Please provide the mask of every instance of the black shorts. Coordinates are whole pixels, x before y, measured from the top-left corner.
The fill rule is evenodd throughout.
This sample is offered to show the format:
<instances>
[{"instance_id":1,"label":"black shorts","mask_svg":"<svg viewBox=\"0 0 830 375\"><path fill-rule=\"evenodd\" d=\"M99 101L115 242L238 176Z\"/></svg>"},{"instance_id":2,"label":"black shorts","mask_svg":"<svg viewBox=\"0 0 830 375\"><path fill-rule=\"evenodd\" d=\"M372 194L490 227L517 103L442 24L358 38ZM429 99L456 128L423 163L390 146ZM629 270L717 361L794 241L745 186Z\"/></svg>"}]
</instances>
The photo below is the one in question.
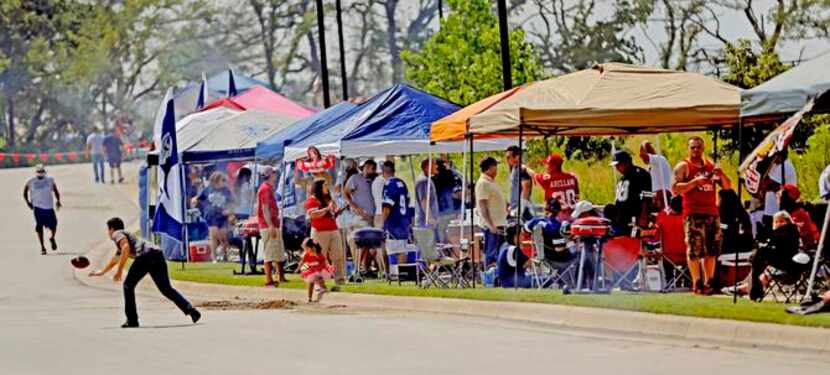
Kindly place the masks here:
<instances>
[{"instance_id":1,"label":"black shorts","mask_svg":"<svg viewBox=\"0 0 830 375\"><path fill-rule=\"evenodd\" d=\"M55 230L57 226L57 218L54 209L45 209L34 207L33 211L35 219L35 227L37 231L41 231L43 227L45 227L51 230Z\"/></svg>"},{"instance_id":2,"label":"black shorts","mask_svg":"<svg viewBox=\"0 0 830 375\"><path fill-rule=\"evenodd\" d=\"M122 162L121 158L111 158L113 159L108 159L108 163L111 168L119 168Z\"/></svg>"}]
</instances>

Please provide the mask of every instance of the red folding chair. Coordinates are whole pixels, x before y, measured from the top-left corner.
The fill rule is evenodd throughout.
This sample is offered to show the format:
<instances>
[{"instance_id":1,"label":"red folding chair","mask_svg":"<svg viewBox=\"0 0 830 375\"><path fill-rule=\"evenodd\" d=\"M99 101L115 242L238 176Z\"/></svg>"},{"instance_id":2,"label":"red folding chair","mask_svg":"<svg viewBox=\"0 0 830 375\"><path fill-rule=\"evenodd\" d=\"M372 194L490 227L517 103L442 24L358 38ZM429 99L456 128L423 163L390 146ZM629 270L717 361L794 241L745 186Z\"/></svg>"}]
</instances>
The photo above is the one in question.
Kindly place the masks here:
<instances>
[{"instance_id":1,"label":"red folding chair","mask_svg":"<svg viewBox=\"0 0 830 375\"><path fill-rule=\"evenodd\" d=\"M603 254L606 267L617 274L612 287L619 287L626 283L634 290L635 286L629 278L639 270L639 264L641 249L640 239L625 236L623 237L615 237L608 240L603 246Z\"/></svg>"},{"instance_id":2,"label":"red folding chair","mask_svg":"<svg viewBox=\"0 0 830 375\"><path fill-rule=\"evenodd\" d=\"M687 289L691 284L691 279L688 272L687 261L687 249L685 241L683 218L682 214L668 213L661 211L657 217L657 223L658 235L662 248L663 260L669 264L673 271L671 277L667 279L664 290L667 291L677 291L683 289Z\"/></svg>"}]
</instances>

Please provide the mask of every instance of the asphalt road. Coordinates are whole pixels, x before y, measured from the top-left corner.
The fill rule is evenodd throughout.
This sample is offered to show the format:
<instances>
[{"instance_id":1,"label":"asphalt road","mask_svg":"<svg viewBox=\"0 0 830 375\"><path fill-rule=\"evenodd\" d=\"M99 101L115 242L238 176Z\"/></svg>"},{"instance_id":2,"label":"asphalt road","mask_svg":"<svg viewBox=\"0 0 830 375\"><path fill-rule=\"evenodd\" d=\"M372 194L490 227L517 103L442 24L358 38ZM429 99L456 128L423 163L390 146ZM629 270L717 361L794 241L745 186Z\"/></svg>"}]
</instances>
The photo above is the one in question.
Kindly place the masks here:
<instances>
[{"instance_id":1,"label":"asphalt road","mask_svg":"<svg viewBox=\"0 0 830 375\"><path fill-rule=\"evenodd\" d=\"M109 216L120 215L128 221L136 217L135 199L113 185L92 185L89 165L49 168L63 192L65 208L59 212L59 252L41 256L34 237L32 216L20 198L24 181L33 174L31 170L0 170L0 239L0 374L247 374L254 373L309 374L522 374L526 373L607 374L825 374L830 373L828 358L817 358L808 353L758 351L750 348L726 348L703 342L691 342L641 337L623 337L605 333L561 330L515 322L452 316L322 309L204 311L203 321L194 326L168 302L151 293L138 296L143 327L132 331L118 328L123 319L121 294L115 289L89 287L76 280L67 260L75 253L82 253L106 240L104 222ZM135 166L127 167L130 183L134 183Z\"/></svg>"}]
</instances>

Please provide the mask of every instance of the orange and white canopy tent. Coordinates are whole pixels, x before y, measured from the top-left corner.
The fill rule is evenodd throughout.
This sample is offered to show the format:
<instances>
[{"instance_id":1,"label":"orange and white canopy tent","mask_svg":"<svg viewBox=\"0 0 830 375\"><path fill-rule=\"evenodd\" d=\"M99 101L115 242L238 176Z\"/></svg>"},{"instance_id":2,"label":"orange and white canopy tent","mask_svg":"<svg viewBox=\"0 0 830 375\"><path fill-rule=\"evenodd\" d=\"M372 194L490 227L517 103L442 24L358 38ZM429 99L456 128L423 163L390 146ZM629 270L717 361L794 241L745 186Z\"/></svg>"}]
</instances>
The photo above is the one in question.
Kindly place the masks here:
<instances>
[{"instance_id":1,"label":"orange and white canopy tent","mask_svg":"<svg viewBox=\"0 0 830 375\"><path fill-rule=\"evenodd\" d=\"M474 106L478 105L479 112L466 117L466 127L442 125L443 119L433 124L432 140L437 141L463 138L467 132L478 138L479 134L510 136L518 135L520 126L525 136L554 135L608 135L703 130L720 126L733 126L738 123L740 114L740 89L717 79L700 74L615 63L608 63L548 80L535 82L515 91L511 90L459 110L466 113L474 112ZM455 123L463 121L464 116L459 115Z\"/></svg>"},{"instance_id":2,"label":"orange and white canopy tent","mask_svg":"<svg viewBox=\"0 0 830 375\"><path fill-rule=\"evenodd\" d=\"M524 87L516 87L514 88L491 96L469 105L437 121L432 123L430 137L431 141L441 141L460 140L465 138L467 131L468 120L473 116L481 113L496 104L508 98Z\"/></svg>"}]
</instances>

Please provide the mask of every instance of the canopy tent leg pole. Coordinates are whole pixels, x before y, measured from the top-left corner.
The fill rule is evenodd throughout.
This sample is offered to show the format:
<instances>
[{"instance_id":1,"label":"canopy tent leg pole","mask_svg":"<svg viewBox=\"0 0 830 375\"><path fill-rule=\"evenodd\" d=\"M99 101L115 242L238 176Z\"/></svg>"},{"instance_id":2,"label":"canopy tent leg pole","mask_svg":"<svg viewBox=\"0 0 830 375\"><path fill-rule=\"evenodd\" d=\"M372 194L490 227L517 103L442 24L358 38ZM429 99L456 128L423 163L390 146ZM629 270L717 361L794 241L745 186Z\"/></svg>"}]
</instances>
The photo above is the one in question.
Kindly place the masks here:
<instances>
[{"instance_id":1,"label":"canopy tent leg pole","mask_svg":"<svg viewBox=\"0 0 830 375\"><path fill-rule=\"evenodd\" d=\"M827 233L828 229L828 225L830 225L830 206L828 206L825 213L824 222L818 246L816 253L814 257L812 268L807 288L805 293L804 298L812 298L813 290L819 262L822 256L822 254L826 241ZM830 201L825 201L829 203Z\"/></svg>"},{"instance_id":2,"label":"canopy tent leg pole","mask_svg":"<svg viewBox=\"0 0 830 375\"><path fill-rule=\"evenodd\" d=\"M186 200L187 194L186 189L186 185L184 181L186 169L185 168L184 163L180 163L179 167L180 169L180 173L179 177L182 195L181 203L182 217L182 228L183 232L182 237L182 249L183 253L181 265L183 271L185 268L185 263L189 261L189 243L187 223L187 204Z\"/></svg>"},{"instance_id":3,"label":"canopy tent leg pole","mask_svg":"<svg viewBox=\"0 0 830 375\"><path fill-rule=\"evenodd\" d=\"M412 185L414 189L414 184L416 179L416 175L414 167L412 155L407 155L406 157L408 161L411 176L413 185Z\"/></svg>"},{"instance_id":4,"label":"canopy tent leg pole","mask_svg":"<svg viewBox=\"0 0 830 375\"><path fill-rule=\"evenodd\" d=\"M664 204L664 210L668 214L671 210L669 206L669 201L667 191L663 191L662 197ZM656 139L656 150L657 154L662 154L661 143L659 134L657 134ZM662 182L665 177L662 173L662 170L658 169L658 176ZM671 191L670 186L668 187Z\"/></svg>"},{"instance_id":5,"label":"canopy tent leg pole","mask_svg":"<svg viewBox=\"0 0 830 375\"><path fill-rule=\"evenodd\" d=\"M712 137L713 141L713 158L716 164L719 162L719 151L718 153L719 133L717 129L714 132Z\"/></svg>"},{"instance_id":6,"label":"canopy tent leg pole","mask_svg":"<svg viewBox=\"0 0 830 375\"><path fill-rule=\"evenodd\" d=\"M518 127L519 129L518 146L519 150L518 157L518 173L515 174L518 181L511 181L511 187L513 183L517 183L519 194L519 198L517 201L517 217L515 227L515 237L512 239L515 243L516 250L514 252L515 256L514 281L514 290L518 290L518 268L524 266L519 264L518 260L519 256L518 252L522 251L521 235L520 235L522 226L523 212L521 193L521 175L523 164L523 132L524 128L520 122Z\"/></svg>"},{"instance_id":7,"label":"canopy tent leg pole","mask_svg":"<svg viewBox=\"0 0 830 375\"><path fill-rule=\"evenodd\" d=\"M469 140L468 138L465 138L465 145L464 149L462 153L462 179L461 200L462 204L461 211L461 225L459 225L459 239L463 238L463 223L466 222L466 217L467 213L465 207L463 207L466 201L466 187L468 183L467 176L467 153L468 147L466 147Z\"/></svg>"},{"instance_id":8,"label":"canopy tent leg pole","mask_svg":"<svg viewBox=\"0 0 830 375\"><path fill-rule=\"evenodd\" d=\"M744 151L742 135L743 137L743 122L740 118L738 122L737 136L739 156L739 163L743 161L743 149ZM738 281L738 271L737 273L739 258L739 253L737 250L735 253L734 264L735 271L733 277L733 287L737 289ZM740 171L738 171L737 176L737 193L739 202L741 202L741 199L743 187L743 181L741 178ZM733 304L736 304L737 302L738 293L736 291L733 295Z\"/></svg>"},{"instance_id":9,"label":"canopy tent leg pole","mask_svg":"<svg viewBox=\"0 0 830 375\"><path fill-rule=\"evenodd\" d=\"M550 154L548 140L549 142L549 138L547 134L543 137L545 156L546 156Z\"/></svg>"},{"instance_id":10,"label":"canopy tent leg pole","mask_svg":"<svg viewBox=\"0 0 830 375\"><path fill-rule=\"evenodd\" d=\"M468 242L470 246L470 251L472 255L472 270L473 276L472 287L476 289L476 280L479 276L475 256L475 244L474 211L475 203L474 188L470 193L471 202L469 205L469 221L470 237ZM468 134L469 138L469 183L472 187L475 184L474 179L473 160L474 162L474 138L472 134ZM481 258L481 251L484 249L479 249L479 258ZM466 204L466 202L462 202L462 204Z\"/></svg>"},{"instance_id":11,"label":"canopy tent leg pole","mask_svg":"<svg viewBox=\"0 0 830 375\"><path fill-rule=\"evenodd\" d=\"M432 188L432 184L431 179L432 173L433 159L431 145L430 146L428 156L428 171L425 176L427 180L426 205L424 208L425 216L425 224L429 225L428 221L431 217L430 215L434 213L431 211L431 203L432 193L431 195Z\"/></svg>"}]
</instances>

